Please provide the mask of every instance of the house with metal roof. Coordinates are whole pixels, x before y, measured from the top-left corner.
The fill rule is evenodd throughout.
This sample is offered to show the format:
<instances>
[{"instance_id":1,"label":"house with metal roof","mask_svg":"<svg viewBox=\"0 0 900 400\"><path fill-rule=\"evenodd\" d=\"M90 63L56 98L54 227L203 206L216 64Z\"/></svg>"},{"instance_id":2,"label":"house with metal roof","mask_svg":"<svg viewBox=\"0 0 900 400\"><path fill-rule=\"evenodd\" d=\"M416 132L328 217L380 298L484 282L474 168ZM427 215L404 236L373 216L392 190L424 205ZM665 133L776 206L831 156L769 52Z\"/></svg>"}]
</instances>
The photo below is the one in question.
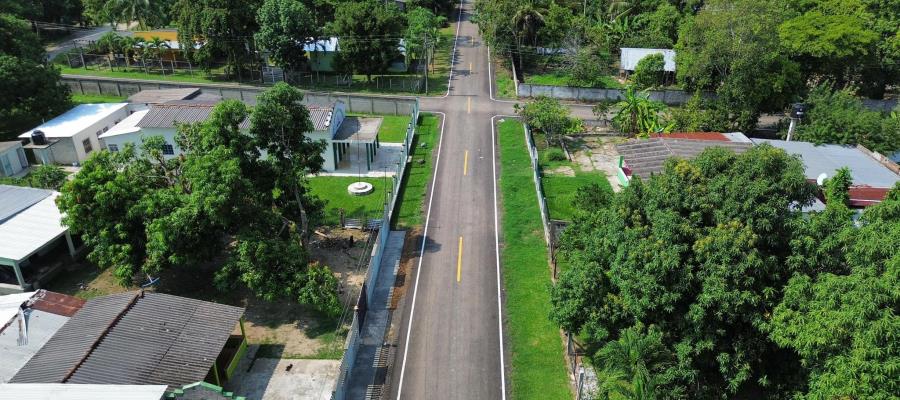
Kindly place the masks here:
<instances>
[{"instance_id":1,"label":"house with metal roof","mask_svg":"<svg viewBox=\"0 0 900 400\"><path fill-rule=\"evenodd\" d=\"M93 385L55 384L41 383L39 384L0 384L0 400L162 400L166 398L167 385Z\"/></svg>"},{"instance_id":2,"label":"house with metal roof","mask_svg":"<svg viewBox=\"0 0 900 400\"><path fill-rule=\"evenodd\" d=\"M810 181L815 182L822 178L834 176L837 170L846 167L851 171L852 184L849 189L850 205L854 207L865 207L879 203L884 199L888 192L900 182L900 167L885 156L871 151L862 146L837 145L831 144L818 145L806 142L760 139L751 139L756 144L768 144L800 157L803 162L806 178Z\"/></svg>"},{"instance_id":3,"label":"house with metal roof","mask_svg":"<svg viewBox=\"0 0 900 400\"><path fill-rule=\"evenodd\" d=\"M0 360L0 384L8 382L84 304L84 300L71 296L43 290L32 292L18 293L0 296ZM0 388L0 399L5 392Z\"/></svg>"},{"instance_id":4,"label":"house with metal roof","mask_svg":"<svg viewBox=\"0 0 900 400\"><path fill-rule=\"evenodd\" d=\"M0 294L13 293L29 290L52 278L61 268L60 257L65 258L76 255L76 246L67 228L61 225L62 216L55 202L60 193L50 190L4 185L0 185ZM63 254L68 249L68 256Z\"/></svg>"},{"instance_id":5,"label":"house with metal roof","mask_svg":"<svg viewBox=\"0 0 900 400\"><path fill-rule=\"evenodd\" d=\"M676 54L675 50L667 49L637 48L621 48L620 57L620 70L624 72L633 72L638 63L644 58L649 55L656 54L663 54L664 60L664 72L675 72L676 68L675 58Z\"/></svg>"},{"instance_id":6,"label":"house with metal roof","mask_svg":"<svg viewBox=\"0 0 900 400\"><path fill-rule=\"evenodd\" d=\"M242 318L244 312L243 308L165 294L140 291L133 291L95 298L87 301L28 361L12 378L8 383L51 383L119 385L164 385L174 388L181 388L192 383L204 381L220 386L232 376L247 347Z\"/></svg>"},{"instance_id":7,"label":"house with metal roof","mask_svg":"<svg viewBox=\"0 0 900 400\"><path fill-rule=\"evenodd\" d=\"M185 100L170 101L160 104L149 104L148 109L137 111L104 133L99 136L107 149L114 152L122 150L128 143L139 147L145 137L160 136L164 139L163 155L167 158L178 157L182 152L176 141L178 125L205 121L210 115L213 109L220 99L206 100L189 99ZM322 168L326 171L333 171L346 151L347 146L334 140L346 115L344 103L339 101L325 105L306 104L314 130L305 134L311 139L325 141L327 145L322 155L325 161ZM249 130L249 118L238 127L245 132Z\"/></svg>"},{"instance_id":8,"label":"house with metal roof","mask_svg":"<svg viewBox=\"0 0 900 400\"><path fill-rule=\"evenodd\" d=\"M43 164L77 165L84 161L91 152L101 149L99 136L127 117L130 111L128 103L108 103L104 104L82 104L75 107L57 117L21 134L19 138L30 141L24 148L32 152L36 162Z\"/></svg>"},{"instance_id":9,"label":"house with metal roof","mask_svg":"<svg viewBox=\"0 0 900 400\"><path fill-rule=\"evenodd\" d=\"M692 159L708 148L717 147L725 148L738 153L744 152L753 146L751 140L739 132L727 133L705 132L703 133L675 133L656 135L648 139L634 139L614 146L619 154L616 167L618 181L623 186L627 186L632 178L636 176L646 179L663 171L665 162L670 158L675 157L685 159Z\"/></svg>"}]
</instances>

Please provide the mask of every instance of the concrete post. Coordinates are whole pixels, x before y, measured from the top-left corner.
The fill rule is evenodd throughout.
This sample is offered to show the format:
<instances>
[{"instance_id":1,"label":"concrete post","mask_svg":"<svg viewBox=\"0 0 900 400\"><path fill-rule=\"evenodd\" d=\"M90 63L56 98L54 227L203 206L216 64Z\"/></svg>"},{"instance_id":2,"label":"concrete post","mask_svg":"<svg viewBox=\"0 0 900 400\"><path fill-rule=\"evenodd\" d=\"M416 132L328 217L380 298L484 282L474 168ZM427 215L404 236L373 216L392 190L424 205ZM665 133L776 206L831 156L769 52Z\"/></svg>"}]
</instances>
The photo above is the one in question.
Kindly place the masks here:
<instances>
[{"instance_id":1,"label":"concrete post","mask_svg":"<svg viewBox=\"0 0 900 400\"><path fill-rule=\"evenodd\" d=\"M13 268L18 282L20 287L24 290L26 289L26 283L20 267L19 262L15 261L13 263Z\"/></svg>"},{"instance_id":2,"label":"concrete post","mask_svg":"<svg viewBox=\"0 0 900 400\"><path fill-rule=\"evenodd\" d=\"M65 237L69 251L70 256L74 259L75 257L76 251L71 235L67 230L65 233Z\"/></svg>"}]
</instances>

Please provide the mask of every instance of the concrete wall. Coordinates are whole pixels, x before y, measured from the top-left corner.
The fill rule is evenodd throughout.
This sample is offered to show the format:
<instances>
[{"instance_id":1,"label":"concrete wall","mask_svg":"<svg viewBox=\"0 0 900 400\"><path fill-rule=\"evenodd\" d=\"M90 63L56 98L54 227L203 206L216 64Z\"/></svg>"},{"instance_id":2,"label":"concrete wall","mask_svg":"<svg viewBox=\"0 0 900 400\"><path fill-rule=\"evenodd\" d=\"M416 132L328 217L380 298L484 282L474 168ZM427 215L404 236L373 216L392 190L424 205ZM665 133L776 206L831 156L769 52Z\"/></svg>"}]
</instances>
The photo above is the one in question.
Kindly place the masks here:
<instances>
[{"instance_id":1,"label":"concrete wall","mask_svg":"<svg viewBox=\"0 0 900 400\"><path fill-rule=\"evenodd\" d=\"M23 160L20 156L21 151L24 157L24 151L21 144L12 147L0 154L0 176L10 176L18 173L28 166L27 160ZM8 165L10 171L4 171L4 165Z\"/></svg>"},{"instance_id":2,"label":"concrete wall","mask_svg":"<svg viewBox=\"0 0 900 400\"><path fill-rule=\"evenodd\" d=\"M267 88L263 87L240 85L218 85L212 84L168 82L164 83L160 82L72 75L64 75L61 81L77 94L102 94L127 97L142 90L153 89L186 88L200 88L202 92L240 100L251 106L256 104L256 97ZM326 104L338 101L344 101L348 113L359 113L397 115L409 115L413 112L416 102L415 98L395 98L350 94L304 91L304 103Z\"/></svg>"},{"instance_id":3,"label":"concrete wall","mask_svg":"<svg viewBox=\"0 0 900 400\"><path fill-rule=\"evenodd\" d=\"M134 145L139 150L143 142L143 139L155 136L162 136L167 143L172 145L174 150L174 155L164 155L165 159L170 159L176 157L182 153L182 152L176 141L177 133L176 128L144 128L136 132L106 137L102 139L104 144L103 148L108 149L110 144L118 146L119 151L124 150L125 146L130 143Z\"/></svg>"},{"instance_id":4,"label":"concrete wall","mask_svg":"<svg viewBox=\"0 0 900 400\"><path fill-rule=\"evenodd\" d=\"M616 101L624 98L624 90L614 89L592 88L585 88L561 86L538 85L522 83L518 83L517 88L517 93L518 97L534 97L543 96L560 99L569 100L575 100L591 102L610 101ZM670 105L680 105L685 103L692 97L691 93L678 90L652 90L648 92L650 99ZM707 93L705 96L712 99L715 95L713 93Z\"/></svg>"}]
</instances>

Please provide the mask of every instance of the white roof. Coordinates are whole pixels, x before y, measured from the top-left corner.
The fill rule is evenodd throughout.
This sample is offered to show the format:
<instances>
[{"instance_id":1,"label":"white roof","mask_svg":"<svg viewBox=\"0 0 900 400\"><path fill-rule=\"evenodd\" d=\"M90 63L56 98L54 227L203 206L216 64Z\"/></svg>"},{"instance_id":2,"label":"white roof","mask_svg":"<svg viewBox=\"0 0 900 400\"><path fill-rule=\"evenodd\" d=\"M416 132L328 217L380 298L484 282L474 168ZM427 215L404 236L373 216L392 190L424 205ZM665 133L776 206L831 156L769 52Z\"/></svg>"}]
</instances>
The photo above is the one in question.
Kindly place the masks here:
<instances>
[{"instance_id":1,"label":"white roof","mask_svg":"<svg viewBox=\"0 0 900 400\"><path fill-rule=\"evenodd\" d=\"M66 232L66 228L61 225L61 214L55 202L60 192L53 192L52 194L11 217L0 225L0 259L19 261L24 259L43 247L48 243Z\"/></svg>"},{"instance_id":2,"label":"white roof","mask_svg":"<svg viewBox=\"0 0 900 400\"><path fill-rule=\"evenodd\" d=\"M65 138L75 136L89 127L114 113L127 107L129 103L104 103L100 104L81 104L45 123L20 135L19 138L30 138L31 133L35 130L40 130L49 138Z\"/></svg>"},{"instance_id":3,"label":"white roof","mask_svg":"<svg viewBox=\"0 0 900 400\"><path fill-rule=\"evenodd\" d=\"M0 329L10 321L14 317L15 317L21 307L21 305L33 296L35 292L26 292L24 293L18 293L0 296Z\"/></svg>"},{"instance_id":4,"label":"white roof","mask_svg":"<svg viewBox=\"0 0 900 400\"><path fill-rule=\"evenodd\" d=\"M621 48L620 63L620 69L630 71L634 71L639 61L648 55L655 54L663 54L664 58L664 71L670 72L674 72L676 68L675 59L676 54L674 50L668 49L633 48L632 48Z\"/></svg>"},{"instance_id":5,"label":"white roof","mask_svg":"<svg viewBox=\"0 0 900 400\"><path fill-rule=\"evenodd\" d=\"M99 138L104 138L131 133L137 132L141 129L137 125L140 120L149 112L149 108L144 110L137 111L128 116L106 132L101 134Z\"/></svg>"},{"instance_id":6,"label":"white roof","mask_svg":"<svg viewBox=\"0 0 900 400\"><path fill-rule=\"evenodd\" d=\"M834 176L837 170L843 167L850 168L853 185L861 185L879 188L890 188L900 181L900 176L870 156L855 147L843 145L826 144L818 145L807 142L774 140L768 139L752 139L755 144L767 143L775 147L780 148L791 154L799 155L802 159L805 169L805 174L808 179L815 179L822 173L829 177Z\"/></svg>"},{"instance_id":7,"label":"white roof","mask_svg":"<svg viewBox=\"0 0 900 400\"><path fill-rule=\"evenodd\" d=\"M159 400L163 398L167 385L118 385L96 384L70 384L46 383L30 384L0 384L0 400L128 400Z\"/></svg>"},{"instance_id":8,"label":"white roof","mask_svg":"<svg viewBox=\"0 0 900 400\"><path fill-rule=\"evenodd\" d=\"M311 43L304 44L303 49L308 52L333 52L337 50L338 42L338 37L330 37L332 38L318 40Z\"/></svg>"}]
</instances>

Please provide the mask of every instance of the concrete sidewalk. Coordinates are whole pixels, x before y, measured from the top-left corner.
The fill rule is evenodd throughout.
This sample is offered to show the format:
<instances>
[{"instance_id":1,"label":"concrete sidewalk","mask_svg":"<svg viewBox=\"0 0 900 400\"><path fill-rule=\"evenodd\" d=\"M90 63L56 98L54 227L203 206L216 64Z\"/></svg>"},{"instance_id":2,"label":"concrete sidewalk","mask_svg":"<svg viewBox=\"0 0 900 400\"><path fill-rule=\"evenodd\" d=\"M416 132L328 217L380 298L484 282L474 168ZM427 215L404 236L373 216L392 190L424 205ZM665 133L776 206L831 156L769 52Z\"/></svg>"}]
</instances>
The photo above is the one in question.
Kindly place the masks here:
<instances>
[{"instance_id":1,"label":"concrete sidewalk","mask_svg":"<svg viewBox=\"0 0 900 400\"><path fill-rule=\"evenodd\" d=\"M368 309L359 340L359 346L348 386L348 399L366 399L374 395L380 399L380 389L386 373L386 359L383 352L384 337L389 326L392 312L389 308L390 295L395 282L397 269L401 257L406 231L391 231L382 256L381 267L378 275L371 284L375 285L373 298L368 299ZM376 377L381 381L376 383Z\"/></svg>"}]
</instances>

